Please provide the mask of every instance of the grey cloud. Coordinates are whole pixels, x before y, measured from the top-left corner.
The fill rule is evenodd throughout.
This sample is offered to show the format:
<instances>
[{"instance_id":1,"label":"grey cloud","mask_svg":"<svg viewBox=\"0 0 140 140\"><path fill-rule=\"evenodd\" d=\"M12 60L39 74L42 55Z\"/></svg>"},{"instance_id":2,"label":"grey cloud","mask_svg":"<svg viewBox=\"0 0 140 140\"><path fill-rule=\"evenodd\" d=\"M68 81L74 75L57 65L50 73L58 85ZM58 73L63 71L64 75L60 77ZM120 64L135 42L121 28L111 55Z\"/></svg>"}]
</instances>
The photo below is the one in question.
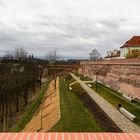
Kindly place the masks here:
<instances>
[{"instance_id":1,"label":"grey cloud","mask_svg":"<svg viewBox=\"0 0 140 140\"><path fill-rule=\"evenodd\" d=\"M4 4L1 0L0 2L0 6L3 6Z\"/></svg>"},{"instance_id":2,"label":"grey cloud","mask_svg":"<svg viewBox=\"0 0 140 140\"><path fill-rule=\"evenodd\" d=\"M4 0L0 0L0 7L2 8L6 8L6 4L5 1L7 0L2 1Z\"/></svg>"},{"instance_id":3,"label":"grey cloud","mask_svg":"<svg viewBox=\"0 0 140 140\"><path fill-rule=\"evenodd\" d=\"M125 31L119 27L124 23L128 21L124 19L120 19L94 20L89 18L77 17L74 16L70 17L59 18L46 16L41 16L41 20L36 20L29 23L19 23L18 26L21 30L17 30L12 28L11 26L11 29L0 30L0 35L1 45L0 47L10 48L14 49L18 47L22 47L26 49L30 52L36 53L34 54L37 55L41 56L46 55L48 51L52 49L57 48L58 52L66 57L72 56L78 57L76 56L83 57L88 57L89 51L90 51L95 48L97 48L104 56L106 52L105 51L119 48L121 44L122 43L132 35L132 32L127 30L124 32ZM96 26L101 24L101 27ZM137 31L133 32L137 33Z\"/></svg>"}]
</instances>

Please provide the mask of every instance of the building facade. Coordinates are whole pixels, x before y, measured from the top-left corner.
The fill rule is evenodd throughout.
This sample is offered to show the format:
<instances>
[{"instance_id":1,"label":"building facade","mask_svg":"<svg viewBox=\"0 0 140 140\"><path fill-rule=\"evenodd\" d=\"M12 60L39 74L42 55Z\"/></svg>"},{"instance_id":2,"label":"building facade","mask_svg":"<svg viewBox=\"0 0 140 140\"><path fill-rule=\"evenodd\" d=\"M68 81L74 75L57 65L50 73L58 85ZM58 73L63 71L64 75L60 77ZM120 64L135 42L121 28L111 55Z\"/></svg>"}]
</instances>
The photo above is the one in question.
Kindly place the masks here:
<instances>
[{"instance_id":1,"label":"building facade","mask_svg":"<svg viewBox=\"0 0 140 140\"><path fill-rule=\"evenodd\" d=\"M140 36L134 36L121 47L120 48L121 53L120 54L120 58L123 58L121 59L126 58L126 54L127 55L129 50L140 50Z\"/></svg>"},{"instance_id":2,"label":"building facade","mask_svg":"<svg viewBox=\"0 0 140 140\"><path fill-rule=\"evenodd\" d=\"M140 51L140 36L134 36L129 40L124 44L124 45L120 47L120 50L116 50L110 51L107 52L107 57L106 55L105 60L120 59L125 59L127 56L129 51L138 51L136 50Z\"/></svg>"},{"instance_id":3,"label":"building facade","mask_svg":"<svg viewBox=\"0 0 140 140\"><path fill-rule=\"evenodd\" d=\"M115 50L111 51L107 51L107 57L106 55L105 60L119 59L120 57L120 50Z\"/></svg>"}]
</instances>

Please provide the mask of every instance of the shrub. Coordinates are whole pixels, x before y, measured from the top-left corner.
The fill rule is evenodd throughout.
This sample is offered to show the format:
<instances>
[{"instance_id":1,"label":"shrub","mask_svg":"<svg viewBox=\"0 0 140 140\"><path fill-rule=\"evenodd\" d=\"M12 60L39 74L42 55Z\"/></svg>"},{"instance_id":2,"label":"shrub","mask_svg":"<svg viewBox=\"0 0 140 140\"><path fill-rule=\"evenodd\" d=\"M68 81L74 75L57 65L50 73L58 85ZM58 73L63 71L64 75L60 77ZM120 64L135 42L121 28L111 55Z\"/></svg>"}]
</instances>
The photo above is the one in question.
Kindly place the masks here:
<instances>
[{"instance_id":1,"label":"shrub","mask_svg":"<svg viewBox=\"0 0 140 140\"><path fill-rule=\"evenodd\" d=\"M137 50L132 50L128 49L128 53L126 54L126 58L136 58L140 57L140 50L135 49Z\"/></svg>"}]
</instances>

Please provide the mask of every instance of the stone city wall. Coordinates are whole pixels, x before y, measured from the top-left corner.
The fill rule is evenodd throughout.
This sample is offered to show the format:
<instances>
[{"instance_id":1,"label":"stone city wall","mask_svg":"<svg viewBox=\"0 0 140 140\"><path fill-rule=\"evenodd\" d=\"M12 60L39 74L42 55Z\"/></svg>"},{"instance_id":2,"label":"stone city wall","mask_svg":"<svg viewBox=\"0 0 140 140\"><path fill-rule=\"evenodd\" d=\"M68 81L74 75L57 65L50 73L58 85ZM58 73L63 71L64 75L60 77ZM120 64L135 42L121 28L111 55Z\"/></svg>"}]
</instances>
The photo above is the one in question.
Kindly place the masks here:
<instances>
[{"instance_id":1,"label":"stone city wall","mask_svg":"<svg viewBox=\"0 0 140 140\"><path fill-rule=\"evenodd\" d=\"M134 96L132 97L140 99L140 59L123 59L121 60L112 60L94 61L86 61L80 62L79 73L80 73L89 77L93 79L94 81L96 78L96 73L98 73L98 81L112 88L113 89L118 91L127 95Z\"/></svg>"}]
</instances>

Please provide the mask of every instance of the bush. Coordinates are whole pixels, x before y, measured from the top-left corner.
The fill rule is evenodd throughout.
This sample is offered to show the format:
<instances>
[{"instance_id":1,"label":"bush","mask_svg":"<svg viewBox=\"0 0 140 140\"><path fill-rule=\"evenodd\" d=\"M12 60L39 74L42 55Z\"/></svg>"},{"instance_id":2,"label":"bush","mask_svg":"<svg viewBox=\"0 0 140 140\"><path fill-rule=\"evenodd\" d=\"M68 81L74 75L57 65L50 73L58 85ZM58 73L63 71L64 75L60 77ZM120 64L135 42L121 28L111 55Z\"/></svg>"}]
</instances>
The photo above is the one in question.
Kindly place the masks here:
<instances>
[{"instance_id":1,"label":"bush","mask_svg":"<svg viewBox=\"0 0 140 140\"><path fill-rule=\"evenodd\" d=\"M126 57L127 58L136 58L140 57L140 50L135 49L137 50L131 50L129 49L127 54Z\"/></svg>"}]
</instances>

